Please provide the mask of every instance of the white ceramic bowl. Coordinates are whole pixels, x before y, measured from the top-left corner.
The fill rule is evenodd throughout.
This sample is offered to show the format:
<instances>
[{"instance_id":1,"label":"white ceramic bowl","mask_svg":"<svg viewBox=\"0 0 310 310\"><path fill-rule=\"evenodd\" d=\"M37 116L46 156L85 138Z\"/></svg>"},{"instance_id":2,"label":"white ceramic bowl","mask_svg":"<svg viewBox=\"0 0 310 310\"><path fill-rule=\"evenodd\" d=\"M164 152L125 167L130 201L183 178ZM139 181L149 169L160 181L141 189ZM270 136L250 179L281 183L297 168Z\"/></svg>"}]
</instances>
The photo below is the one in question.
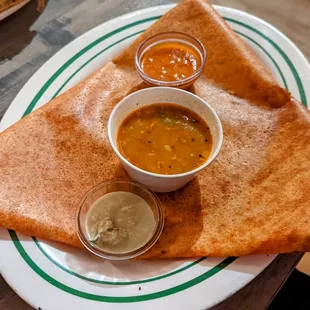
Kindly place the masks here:
<instances>
[{"instance_id":1,"label":"white ceramic bowl","mask_svg":"<svg viewBox=\"0 0 310 310\"><path fill-rule=\"evenodd\" d=\"M223 132L221 123L215 111L203 100L190 92L175 88L167 87L151 87L135 92L126 97L117 104L111 114L108 123L108 135L111 146L131 178L145 185L155 192L168 192L176 190L182 187L196 176L196 174L207 167L215 158L219 152L223 141ZM135 110L139 108L154 103L173 103L187 108L197 113L200 117L206 121L210 129L213 139L213 144L212 151L208 159L204 164L193 170L179 174L168 175L152 173L141 169L130 163L126 158L122 156L118 149L116 140L119 127L124 119Z\"/></svg>"}]
</instances>

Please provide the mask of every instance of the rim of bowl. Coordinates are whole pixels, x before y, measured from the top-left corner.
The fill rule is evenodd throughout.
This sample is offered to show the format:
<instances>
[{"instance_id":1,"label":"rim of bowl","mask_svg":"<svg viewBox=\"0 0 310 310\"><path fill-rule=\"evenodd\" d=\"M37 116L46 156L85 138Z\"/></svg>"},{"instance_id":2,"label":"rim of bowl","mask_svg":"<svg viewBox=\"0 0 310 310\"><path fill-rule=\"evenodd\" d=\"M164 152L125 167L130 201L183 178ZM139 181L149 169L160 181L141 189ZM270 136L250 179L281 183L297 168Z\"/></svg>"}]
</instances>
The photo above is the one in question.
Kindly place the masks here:
<instances>
[{"instance_id":1,"label":"rim of bowl","mask_svg":"<svg viewBox=\"0 0 310 310\"><path fill-rule=\"evenodd\" d=\"M129 181L120 179L116 179L100 183L90 189L83 197L79 204L78 208L76 212L76 225L78 237L81 242L86 249L90 252L102 258L110 260L126 260L134 258L139 256L151 249L158 240L162 233L164 226L165 218L164 214L164 210L161 202L155 193L150 189L144 185L138 182L134 181ZM82 208L87 198L94 192L100 188L117 183L132 184L140 188L148 195L154 200L154 203L158 212L158 217L155 218L156 225L152 236L146 243L137 249L129 252L121 253L115 253L107 252L97 247L92 246L87 236L82 232L81 225L80 216Z\"/></svg>"},{"instance_id":2,"label":"rim of bowl","mask_svg":"<svg viewBox=\"0 0 310 310\"><path fill-rule=\"evenodd\" d=\"M135 65L138 72L140 76L148 82L154 85L169 86L174 86L178 85L178 86L189 83L199 77L204 70L207 58L207 54L206 50L204 46L200 40L192 36L185 33L179 32L161 32L144 40L138 47L135 54ZM199 52L199 55L201 51L201 64L198 70L188 77L184 79L177 81L164 81L155 79L146 74L141 67L140 60L138 56L139 55L144 44L153 39L160 36L169 34L174 35L181 35L195 41L196 43L201 49ZM165 39L168 41L170 38Z\"/></svg>"},{"instance_id":3,"label":"rim of bowl","mask_svg":"<svg viewBox=\"0 0 310 310\"><path fill-rule=\"evenodd\" d=\"M217 156L222 146L223 140L223 130L221 122L217 114L211 106L204 100L198 96L192 93L182 89L171 87L160 86L162 87L156 87L156 89L162 89L165 91L168 89L173 91L185 93L190 95L203 102L210 110L212 114L216 121L219 131L219 136L218 143L215 150L213 155L209 157L205 163L198 167L192 170L183 173L167 175L165 174L159 174L142 169L134 165L125 158L119 151L117 147L114 143L112 137L111 129L112 125L112 121L117 110L123 103L126 100L132 96L137 94L137 93L150 91L155 88L146 88L135 92L123 98L113 109L110 115L108 122L108 138L111 146L116 155L128 165L132 168L136 170L149 176L164 178L169 179L177 178L186 176L198 173L212 163ZM136 107L131 113L136 110L141 107Z\"/></svg>"}]
</instances>

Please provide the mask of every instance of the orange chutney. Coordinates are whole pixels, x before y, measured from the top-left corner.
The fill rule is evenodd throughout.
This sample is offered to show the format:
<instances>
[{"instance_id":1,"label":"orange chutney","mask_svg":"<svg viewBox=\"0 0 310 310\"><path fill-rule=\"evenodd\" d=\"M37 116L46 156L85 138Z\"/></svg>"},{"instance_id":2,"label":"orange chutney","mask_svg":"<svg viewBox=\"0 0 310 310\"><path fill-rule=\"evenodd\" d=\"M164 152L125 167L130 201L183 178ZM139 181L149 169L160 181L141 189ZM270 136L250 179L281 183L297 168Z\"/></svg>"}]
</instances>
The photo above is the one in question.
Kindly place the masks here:
<instances>
[{"instance_id":1,"label":"orange chutney","mask_svg":"<svg viewBox=\"0 0 310 310\"><path fill-rule=\"evenodd\" d=\"M205 121L192 111L176 104L160 103L145 106L134 111L126 117L119 127L117 138L118 148L121 154L130 162L134 165L144 170L161 174L177 174L186 172L194 169L200 166L206 162L212 150L212 136L209 128Z\"/></svg>"},{"instance_id":2,"label":"orange chutney","mask_svg":"<svg viewBox=\"0 0 310 310\"><path fill-rule=\"evenodd\" d=\"M182 80L191 76L201 67L201 55L194 47L189 44L182 42L162 42L152 46L145 51L141 59L141 67L145 74L154 79L164 81L177 81Z\"/></svg>"}]
</instances>

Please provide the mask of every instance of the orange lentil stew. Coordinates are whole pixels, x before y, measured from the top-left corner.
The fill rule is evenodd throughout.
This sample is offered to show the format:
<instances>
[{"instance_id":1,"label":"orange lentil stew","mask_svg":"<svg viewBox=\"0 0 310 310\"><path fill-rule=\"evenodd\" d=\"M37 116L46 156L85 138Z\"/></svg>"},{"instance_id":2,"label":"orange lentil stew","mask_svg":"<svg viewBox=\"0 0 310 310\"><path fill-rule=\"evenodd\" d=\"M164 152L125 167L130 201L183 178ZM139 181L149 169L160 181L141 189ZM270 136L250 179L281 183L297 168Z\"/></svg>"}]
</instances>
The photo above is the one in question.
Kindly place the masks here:
<instances>
[{"instance_id":1,"label":"orange lentil stew","mask_svg":"<svg viewBox=\"0 0 310 310\"><path fill-rule=\"evenodd\" d=\"M151 46L143 55L141 61L141 67L145 74L154 79L164 81L175 81L182 80L193 75L201 66L201 56L195 48L188 44L181 42L164 42Z\"/></svg>"},{"instance_id":2,"label":"orange lentil stew","mask_svg":"<svg viewBox=\"0 0 310 310\"><path fill-rule=\"evenodd\" d=\"M155 173L162 174L178 174L193 170L207 161L212 149L212 136L208 126L202 118L194 112L179 105L166 103L158 103L145 106L136 110L126 117L120 126L117 138L118 148L121 154L130 162L134 165L144 170Z\"/></svg>"}]
</instances>

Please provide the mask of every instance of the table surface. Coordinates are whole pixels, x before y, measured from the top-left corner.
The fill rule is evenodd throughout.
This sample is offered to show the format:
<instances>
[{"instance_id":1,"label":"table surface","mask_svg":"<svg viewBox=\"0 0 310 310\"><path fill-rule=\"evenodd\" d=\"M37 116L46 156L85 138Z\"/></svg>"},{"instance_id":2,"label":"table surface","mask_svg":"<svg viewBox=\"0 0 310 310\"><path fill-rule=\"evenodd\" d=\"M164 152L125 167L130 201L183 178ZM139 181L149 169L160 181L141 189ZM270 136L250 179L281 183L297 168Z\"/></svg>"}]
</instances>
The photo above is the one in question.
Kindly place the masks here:
<instances>
[{"instance_id":1,"label":"table surface","mask_svg":"<svg viewBox=\"0 0 310 310\"><path fill-rule=\"evenodd\" d=\"M30 77L56 52L71 41L95 26L120 15L140 9L152 6L171 3L171 1L163 0L70 0L63 1L56 0L50 0L42 15L41 15L30 28L33 32L27 33L33 40L27 47L10 60L2 60L0 64L0 120L14 98ZM299 47L310 61L310 42L309 38L310 28L310 0L275 0L271 1L243 0L213 0L212 3L236 8L248 12L264 19L279 29L285 34ZM214 310L232 309L245 309L260 310L266 308L294 268L301 257L301 253L279 255L257 278L233 296L214 308ZM24 310L31 309L6 283L0 275L0 310ZM7 48L4 38L5 27L4 22L0 22L0 54L2 49ZM20 37L20 30L11 27L11 35ZM31 22L36 19L32 16Z\"/></svg>"}]
</instances>

